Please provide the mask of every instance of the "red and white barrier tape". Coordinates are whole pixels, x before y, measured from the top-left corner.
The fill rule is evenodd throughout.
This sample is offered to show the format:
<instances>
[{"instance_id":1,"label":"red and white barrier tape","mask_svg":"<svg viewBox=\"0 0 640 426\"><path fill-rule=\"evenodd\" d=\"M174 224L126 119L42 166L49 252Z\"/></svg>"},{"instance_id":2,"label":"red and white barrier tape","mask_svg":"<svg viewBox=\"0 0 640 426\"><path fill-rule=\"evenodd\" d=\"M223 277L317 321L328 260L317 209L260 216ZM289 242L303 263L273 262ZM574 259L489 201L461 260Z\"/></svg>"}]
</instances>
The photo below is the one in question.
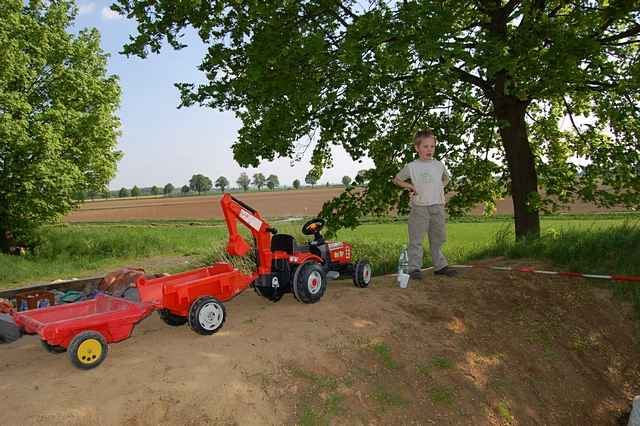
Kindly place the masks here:
<instances>
[{"instance_id":1,"label":"red and white barrier tape","mask_svg":"<svg viewBox=\"0 0 640 426\"><path fill-rule=\"evenodd\" d=\"M605 279L617 281L640 282L640 276L632 275L619 275L621 274L608 275L586 274L574 272L560 272L554 271L538 270L528 267L517 267L513 268L508 266L495 266L473 265L449 265L453 268L477 268L519 272L532 273L570 277L576 277L600 279Z\"/></svg>"}]
</instances>

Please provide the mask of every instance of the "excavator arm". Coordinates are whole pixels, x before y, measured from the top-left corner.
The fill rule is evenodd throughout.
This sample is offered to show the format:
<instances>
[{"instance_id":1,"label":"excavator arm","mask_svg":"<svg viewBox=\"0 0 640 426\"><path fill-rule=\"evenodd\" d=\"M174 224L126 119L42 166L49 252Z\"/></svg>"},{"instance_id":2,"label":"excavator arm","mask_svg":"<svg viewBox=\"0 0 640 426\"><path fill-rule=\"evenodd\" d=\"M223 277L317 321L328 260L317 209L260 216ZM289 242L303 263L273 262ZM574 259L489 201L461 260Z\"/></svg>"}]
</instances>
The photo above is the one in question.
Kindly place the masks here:
<instances>
[{"instance_id":1,"label":"excavator arm","mask_svg":"<svg viewBox=\"0 0 640 426\"><path fill-rule=\"evenodd\" d=\"M251 250L251 246L242 238L237 229L237 220L249 229L257 244L258 253L257 254L258 268L257 272L259 275L271 273L271 267L272 256L271 247L271 235L277 233L277 230L271 227L261 216L258 211L227 193L225 193L221 200L221 205L227 226L229 235L227 247L227 253L232 256L244 256Z\"/></svg>"}]
</instances>

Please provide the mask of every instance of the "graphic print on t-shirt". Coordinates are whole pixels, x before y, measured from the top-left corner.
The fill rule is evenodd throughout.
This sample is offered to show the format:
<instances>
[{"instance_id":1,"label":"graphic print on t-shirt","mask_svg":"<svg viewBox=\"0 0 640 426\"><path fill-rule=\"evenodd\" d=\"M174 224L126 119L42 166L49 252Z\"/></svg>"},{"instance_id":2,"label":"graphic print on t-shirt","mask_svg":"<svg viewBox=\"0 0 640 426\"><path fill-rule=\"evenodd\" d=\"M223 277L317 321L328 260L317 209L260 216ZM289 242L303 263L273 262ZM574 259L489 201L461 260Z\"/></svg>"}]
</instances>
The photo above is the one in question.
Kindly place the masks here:
<instances>
[{"instance_id":1,"label":"graphic print on t-shirt","mask_svg":"<svg viewBox=\"0 0 640 426\"><path fill-rule=\"evenodd\" d=\"M426 184L430 184L434 182L434 179L430 172L424 172L420 174L419 177L422 183Z\"/></svg>"}]
</instances>

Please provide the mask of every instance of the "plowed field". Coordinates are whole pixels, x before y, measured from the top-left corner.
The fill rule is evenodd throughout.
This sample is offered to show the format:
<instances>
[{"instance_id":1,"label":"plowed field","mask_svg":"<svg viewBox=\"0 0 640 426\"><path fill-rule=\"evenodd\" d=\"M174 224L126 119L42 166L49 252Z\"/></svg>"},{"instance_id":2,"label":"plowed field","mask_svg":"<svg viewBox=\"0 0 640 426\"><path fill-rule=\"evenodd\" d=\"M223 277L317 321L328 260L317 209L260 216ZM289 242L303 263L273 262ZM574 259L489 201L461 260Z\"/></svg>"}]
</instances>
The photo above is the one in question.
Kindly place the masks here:
<instances>
[{"instance_id":1,"label":"plowed field","mask_svg":"<svg viewBox=\"0 0 640 426\"><path fill-rule=\"evenodd\" d=\"M92 201L84 203L79 209L65 216L65 222L124 221L122 220L217 219L223 218L219 203L220 195L214 196L196 196L180 197L115 199L103 201ZM323 188L317 189L293 190L289 191L237 193L233 194L256 209L265 217L282 217L315 216L320 210L324 202L328 201L342 192L342 188ZM611 210L598 208L586 203L576 203L563 211L573 213L606 212ZM497 214L513 214L513 207L511 197L497 202ZM477 208L471 213L480 215L482 210Z\"/></svg>"}]
</instances>

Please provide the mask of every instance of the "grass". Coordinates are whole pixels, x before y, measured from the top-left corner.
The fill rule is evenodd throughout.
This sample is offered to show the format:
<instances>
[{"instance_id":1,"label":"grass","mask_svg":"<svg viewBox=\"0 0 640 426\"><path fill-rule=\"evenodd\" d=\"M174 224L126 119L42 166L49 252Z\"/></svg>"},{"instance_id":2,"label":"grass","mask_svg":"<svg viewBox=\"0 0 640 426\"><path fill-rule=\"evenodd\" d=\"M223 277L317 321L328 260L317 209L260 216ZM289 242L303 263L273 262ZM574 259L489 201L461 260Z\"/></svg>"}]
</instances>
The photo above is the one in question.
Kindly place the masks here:
<instances>
[{"instance_id":1,"label":"grass","mask_svg":"<svg viewBox=\"0 0 640 426\"><path fill-rule=\"evenodd\" d=\"M329 395L320 408L315 408L310 405L305 405L298 423L302 426L314 426L327 425L331 424L331 420L343 412L343 407L345 396L335 393Z\"/></svg>"},{"instance_id":2,"label":"grass","mask_svg":"<svg viewBox=\"0 0 640 426\"><path fill-rule=\"evenodd\" d=\"M380 358L386 368L393 369L398 369L398 364L392 357L390 348L386 344L382 342L383 343L378 343L374 344L371 348Z\"/></svg>"},{"instance_id":3,"label":"grass","mask_svg":"<svg viewBox=\"0 0 640 426\"><path fill-rule=\"evenodd\" d=\"M449 369L453 366L450 360L445 357L439 356L434 356L432 359L432 365L435 367L442 369Z\"/></svg>"},{"instance_id":4,"label":"grass","mask_svg":"<svg viewBox=\"0 0 640 426\"><path fill-rule=\"evenodd\" d=\"M310 389L302 394L303 404L302 414L299 420L299 425L326 425L330 424L332 418L341 414L343 410L344 396L336 392L338 385L338 379L330 376L323 376L303 369L298 367L289 367L289 373L293 376L311 383ZM323 392L330 392L324 400L319 400L317 396Z\"/></svg>"},{"instance_id":5,"label":"grass","mask_svg":"<svg viewBox=\"0 0 640 426\"><path fill-rule=\"evenodd\" d=\"M559 226L547 223L539 239L515 242L511 231L506 228L497 233L493 244L473 254L472 258L480 258L496 256L505 256L511 258L532 258L551 261L557 268L572 271L595 274L640 275L640 220L627 220L612 223L608 221L587 223L573 222ZM633 302L640 318L640 284L636 282L610 281L599 281L593 284L611 288L615 294L624 299Z\"/></svg>"},{"instance_id":6,"label":"grass","mask_svg":"<svg viewBox=\"0 0 640 426\"><path fill-rule=\"evenodd\" d=\"M503 420L508 424L512 424L514 420L514 418L508 406L505 401L500 401L497 406L498 413Z\"/></svg>"},{"instance_id":7,"label":"grass","mask_svg":"<svg viewBox=\"0 0 640 426\"><path fill-rule=\"evenodd\" d=\"M453 365L451 361L445 357L436 355L427 363L421 363L417 365L417 371L419 375L424 376L429 376L434 368L443 369L449 369L453 367Z\"/></svg>"},{"instance_id":8,"label":"grass","mask_svg":"<svg viewBox=\"0 0 640 426\"><path fill-rule=\"evenodd\" d=\"M56 279L89 277L125 266L137 266L149 258L174 256L192 258L195 262L148 272L175 272L219 260L231 261L242 270L252 270L253 264L246 259L230 258L223 252L228 237L226 227L218 221L144 221L101 224L69 224L44 227L41 234L42 243L35 252L23 257L0 255L0 288L8 288ZM448 239L443 251L451 264L464 263L470 260L495 256L526 257L548 260L559 268L588 273L605 274L611 273L640 275L640 215L630 213L589 216L544 216L541 223L542 235L540 239L515 243L512 222L504 218L455 220L447 224ZM387 223L367 223L353 230L341 230L336 239L353 243L355 258L366 258L370 260L377 275L396 271L398 254L408 239L406 222ZM635 301L640 316L640 286L636 283L602 283L627 300ZM300 232L300 223L278 223L279 232L292 234L300 242L305 241ZM429 252L425 249L424 266L431 265Z\"/></svg>"},{"instance_id":9,"label":"grass","mask_svg":"<svg viewBox=\"0 0 640 426\"><path fill-rule=\"evenodd\" d=\"M291 374L295 377L303 379L307 381L311 382L313 387L319 390L324 390L335 391L338 385L338 381L335 377L327 376L322 376L312 372L296 367L291 367L289 370Z\"/></svg>"},{"instance_id":10,"label":"grass","mask_svg":"<svg viewBox=\"0 0 640 426\"><path fill-rule=\"evenodd\" d=\"M452 404L454 399L454 394L452 390L447 387L438 385L433 387L433 388L429 390L429 398L433 403L446 404Z\"/></svg>"},{"instance_id":11,"label":"grass","mask_svg":"<svg viewBox=\"0 0 640 426\"><path fill-rule=\"evenodd\" d=\"M376 402L381 405L383 409L386 407L401 407L406 406L409 402L405 399L399 394L393 391L387 389L381 385L378 385L373 391L371 395Z\"/></svg>"}]
</instances>

